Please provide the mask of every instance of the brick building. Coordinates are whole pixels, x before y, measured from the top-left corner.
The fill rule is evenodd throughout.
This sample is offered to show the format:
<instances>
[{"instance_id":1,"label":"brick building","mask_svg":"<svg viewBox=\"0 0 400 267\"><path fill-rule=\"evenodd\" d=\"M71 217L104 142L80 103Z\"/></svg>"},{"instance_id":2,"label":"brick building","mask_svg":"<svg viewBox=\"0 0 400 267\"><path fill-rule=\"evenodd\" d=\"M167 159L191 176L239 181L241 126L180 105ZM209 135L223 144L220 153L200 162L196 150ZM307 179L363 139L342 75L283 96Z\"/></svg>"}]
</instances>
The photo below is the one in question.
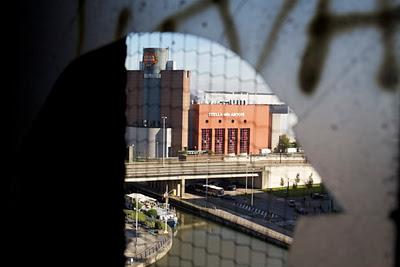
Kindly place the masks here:
<instances>
[{"instance_id":1,"label":"brick building","mask_svg":"<svg viewBox=\"0 0 400 267\"><path fill-rule=\"evenodd\" d=\"M128 145L134 145L136 148L136 152L146 157L154 157L162 155L162 147L165 147L165 155L176 156L179 150L185 149L188 145L188 116L190 101L190 71L184 70L174 70L174 61L168 61L168 49L156 48L144 48L143 53L143 60L140 64L140 70L129 70L127 73L127 107L126 111L127 123L127 134L126 138ZM164 141L162 130L163 124L162 116L168 117L165 121L166 132Z\"/></svg>"},{"instance_id":2,"label":"brick building","mask_svg":"<svg viewBox=\"0 0 400 267\"><path fill-rule=\"evenodd\" d=\"M199 150L206 150L211 151L217 154L259 154L263 148L271 148L271 118L268 105L249 105L215 104L192 104L193 128L193 141L194 149Z\"/></svg>"}]
</instances>

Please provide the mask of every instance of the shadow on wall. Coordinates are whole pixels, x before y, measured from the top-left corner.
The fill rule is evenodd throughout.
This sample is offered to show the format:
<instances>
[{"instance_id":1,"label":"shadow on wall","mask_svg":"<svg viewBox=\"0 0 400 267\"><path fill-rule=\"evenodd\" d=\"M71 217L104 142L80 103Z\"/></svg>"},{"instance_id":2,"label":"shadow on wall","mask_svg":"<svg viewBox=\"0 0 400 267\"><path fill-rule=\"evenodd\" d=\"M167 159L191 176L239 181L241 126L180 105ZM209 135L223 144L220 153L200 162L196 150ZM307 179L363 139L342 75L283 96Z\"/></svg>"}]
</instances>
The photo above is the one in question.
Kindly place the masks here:
<instances>
[{"instance_id":1,"label":"shadow on wall","mask_svg":"<svg viewBox=\"0 0 400 267\"><path fill-rule=\"evenodd\" d=\"M98 264L109 266L124 266L123 252L125 247L123 205L123 191L125 143L124 137L125 129L125 95L126 73L124 65L126 54L125 38L112 44L82 56L69 65L58 79L22 147L19 158L27 159L18 170L18 177L14 186L18 193L15 204L17 216L19 235L15 245L30 265L47 266L91 266Z\"/></svg>"}]
</instances>

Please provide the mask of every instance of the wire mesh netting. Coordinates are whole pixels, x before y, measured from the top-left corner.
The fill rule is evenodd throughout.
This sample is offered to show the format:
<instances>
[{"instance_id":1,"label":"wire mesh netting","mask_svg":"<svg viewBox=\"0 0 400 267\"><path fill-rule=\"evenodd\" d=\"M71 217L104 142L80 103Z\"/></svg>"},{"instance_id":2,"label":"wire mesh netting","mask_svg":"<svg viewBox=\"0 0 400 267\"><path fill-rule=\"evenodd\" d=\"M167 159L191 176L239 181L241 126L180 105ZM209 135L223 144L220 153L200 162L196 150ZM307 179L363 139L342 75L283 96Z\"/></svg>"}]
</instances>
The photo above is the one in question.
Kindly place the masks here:
<instances>
[{"instance_id":1,"label":"wire mesh netting","mask_svg":"<svg viewBox=\"0 0 400 267\"><path fill-rule=\"evenodd\" d=\"M152 200L141 200L140 207L135 202L140 196L136 194L126 198L127 246L126 254L128 265L152 260L165 254L154 266L286 266L287 248L291 244L296 218L307 213L316 214L334 211L333 201L321 184L321 178L309 164L291 129L297 118L287 105L277 98L265 82L252 67L231 51L216 43L191 35L172 33L138 33L129 35L127 39L128 54L125 65L128 71L127 94L127 147L126 193L138 193L157 198L159 202ZM154 215L149 214L149 210L156 210Z\"/></svg>"}]
</instances>

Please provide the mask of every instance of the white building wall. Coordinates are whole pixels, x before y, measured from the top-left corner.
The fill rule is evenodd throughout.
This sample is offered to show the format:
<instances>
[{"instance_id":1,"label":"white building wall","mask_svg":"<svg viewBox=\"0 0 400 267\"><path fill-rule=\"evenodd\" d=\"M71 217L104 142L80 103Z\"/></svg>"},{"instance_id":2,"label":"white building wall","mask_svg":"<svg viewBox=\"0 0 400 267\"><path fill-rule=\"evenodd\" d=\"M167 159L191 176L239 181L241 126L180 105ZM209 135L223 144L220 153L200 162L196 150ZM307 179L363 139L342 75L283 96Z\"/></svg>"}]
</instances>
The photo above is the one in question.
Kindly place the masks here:
<instances>
[{"instance_id":1,"label":"white building wall","mask_svg":"<svg viewBox=\"0 0 400 267\"><path fill-rule=\"evenodd\" d=\"M240 104L239 100L243 104L285 104L279 100L275 94L267 94L237 93L231 92L233 93L221 92L207 92L207 90L204 94L203 102L210 104L217 104L221 102L228 102L231 104Z\"/></svg>"},{"instance_id":2,"label":"white building wall","mask_svg":"<svg viewBox=\"0 0 400 267\"><path fill-rule=\"evenodd\" d=\"M321 184L321 177L314 168L310 165L276 165L274 166L265 166L264 171L263 188L273 188L282 187L281 182L281 178L283 178L284 184L283 186L287 186L288 180L290 188L295 182L295 180L298 173L300 180L298 185L305 185L310 177L311 176L314 184Z\"/></svg>"},{"instance_id":3,"label":"white building wall","mask_svg":"<svg viewBox=\"0 0 400 267\"><path fill-rule=\"evenodd\" d=\"M134 127L127 127L125 137L127 145L134 145L134 152L136 157L142 157L153 158L157 157L160 158L164 155L162 154L163 144L163 128ZM168 157L168 152L171 145L171 128L166 128L165 130L166 134L165 138L166 142L165 153L165 157Z\"/></svg>"}]
</instances>

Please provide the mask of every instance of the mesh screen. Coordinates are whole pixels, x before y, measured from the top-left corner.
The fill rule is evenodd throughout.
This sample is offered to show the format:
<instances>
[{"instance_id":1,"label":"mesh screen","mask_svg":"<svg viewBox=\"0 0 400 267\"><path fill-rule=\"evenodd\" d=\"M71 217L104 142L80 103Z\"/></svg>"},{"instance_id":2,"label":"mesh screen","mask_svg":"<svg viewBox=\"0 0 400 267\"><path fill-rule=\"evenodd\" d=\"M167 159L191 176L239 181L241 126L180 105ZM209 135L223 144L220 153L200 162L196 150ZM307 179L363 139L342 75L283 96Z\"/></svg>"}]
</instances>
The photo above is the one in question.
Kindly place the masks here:
<instances>
[{"instance_id":1,"label":"mesh screen","mask_svg":"<svg viewBox=\"0 0 400 267\"><path fill-rule=\"evenodd\" d=\"M293 235L296 218L306 214L316 214L333 211L333 202L322 185L315 187L321 179L308 163L291 130L296 118L289 108L275 96L262 78L245 62L232 52L220 45L196 36L172 33L140 33L129 35L127 39L128 53L126 65L128 71L127 102L127 115L128 119L127 138L128 147L126 185L126 193L141 193L154 197L164 196L159 202L165 202L168 194L169 209L175 211L179 222L174 231L167 227L169 234L162 234L163 230L154 230L158 224L164 224L164 220L151 219L152 223L139 222L136 234L136 213L127 216L127 264L134 264L148 260L164 251L166 255L151 266L285 266L289 244ZM160 73L152 73L152 66L164 60L162 54L144 54L144 48L167 48L168 54L167 62ZM288 153L286 145L297 146L295 153ZM139 217L147 213L146 208L140 211ZM134 209L135 203L126 208ZM274 242L277 234L279 242ZM190 72L178 72L185 69Z\"/></svg>"}]
</instances>

